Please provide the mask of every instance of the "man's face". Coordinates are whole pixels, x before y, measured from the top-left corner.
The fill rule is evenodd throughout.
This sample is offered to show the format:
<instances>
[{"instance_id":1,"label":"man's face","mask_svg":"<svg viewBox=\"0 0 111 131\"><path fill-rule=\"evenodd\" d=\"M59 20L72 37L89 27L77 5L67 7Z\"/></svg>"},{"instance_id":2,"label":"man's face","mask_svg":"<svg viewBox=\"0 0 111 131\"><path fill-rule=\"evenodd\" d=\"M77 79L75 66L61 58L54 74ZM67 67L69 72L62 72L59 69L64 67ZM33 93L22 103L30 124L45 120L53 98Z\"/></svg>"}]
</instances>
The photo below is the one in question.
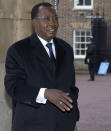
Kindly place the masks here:
<instances>
[{"instance_id":1,"label":"man's face","mask_svg":"<svg viewBox=\"0 0 111 131\"><path fill-rule=\"evenodd\" d=\"M37 16L33 21L36 33L42 38L48 42L53 38L56 36L57 30L59 25L58 22L58 18L56 13L54 9L50 7L45 6L41 6L39 7L39 11L37 15Z\"/></svg>"},{"instance_id":2,"label":"man's face","mask_svg":"<svg viewBox=\"0 0 111 131\"><path fill-rule=\"evenodd\" d=\"M88 41L89 44L92 44L92 41Z\"/></svg>"}]
</instances>

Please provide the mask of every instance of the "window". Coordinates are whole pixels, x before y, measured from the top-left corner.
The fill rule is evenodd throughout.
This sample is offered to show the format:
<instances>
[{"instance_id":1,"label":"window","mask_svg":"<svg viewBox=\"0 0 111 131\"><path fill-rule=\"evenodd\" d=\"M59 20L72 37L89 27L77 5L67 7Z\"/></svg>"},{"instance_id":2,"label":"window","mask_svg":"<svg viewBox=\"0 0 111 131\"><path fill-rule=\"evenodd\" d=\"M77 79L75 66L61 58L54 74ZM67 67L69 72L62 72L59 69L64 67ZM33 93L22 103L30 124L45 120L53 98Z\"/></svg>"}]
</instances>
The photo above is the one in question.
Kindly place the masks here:
<instances>
[{"instance_id":1,"label":"window","mask_svg":"<svg viewBox=\"0 0 111 131\"><path fill-rule=\"evenodd\" d=\"M73 44L74 54L74 58L77 58L84 59L86 54L86 49L88 45L88 40L92 35L91 30L87 30L81 29L79 30L74 30L73 37Z\"/></svg>"},{"instance_id":2,"label":"window","mask_svg":"<svg viewBox=\"0 0 111 131\"><path fill-rule=\"evenodd\" d=\"M80 9L84 10L88 10L86 9L90 10L93 9L93 0L74 0L74 9L77 9L82 10Z\"/></svg>"}]
</instances>

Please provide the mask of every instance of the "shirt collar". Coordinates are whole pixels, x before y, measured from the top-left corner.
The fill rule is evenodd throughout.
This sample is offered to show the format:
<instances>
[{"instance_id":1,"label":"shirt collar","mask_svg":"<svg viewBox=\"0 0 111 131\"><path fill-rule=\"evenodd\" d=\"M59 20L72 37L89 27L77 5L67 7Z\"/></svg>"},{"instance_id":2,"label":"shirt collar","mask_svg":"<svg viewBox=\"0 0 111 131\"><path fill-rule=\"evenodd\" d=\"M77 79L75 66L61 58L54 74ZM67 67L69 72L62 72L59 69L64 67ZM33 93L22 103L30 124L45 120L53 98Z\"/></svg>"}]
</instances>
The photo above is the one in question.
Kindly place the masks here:
<instances>
[{"instance_id":1,"label":"shirt collar","mask_svg":"<svg viewBox=\"0 0 111 131\"><path fill-rule=\"evenodd\" d=\"M50 42L45 41L44 39L37 35L37 36L43 45L44 46L46 46L47 43L51 43L54 44L53 40L52 38Z\"/></svg>"}]
</instances>

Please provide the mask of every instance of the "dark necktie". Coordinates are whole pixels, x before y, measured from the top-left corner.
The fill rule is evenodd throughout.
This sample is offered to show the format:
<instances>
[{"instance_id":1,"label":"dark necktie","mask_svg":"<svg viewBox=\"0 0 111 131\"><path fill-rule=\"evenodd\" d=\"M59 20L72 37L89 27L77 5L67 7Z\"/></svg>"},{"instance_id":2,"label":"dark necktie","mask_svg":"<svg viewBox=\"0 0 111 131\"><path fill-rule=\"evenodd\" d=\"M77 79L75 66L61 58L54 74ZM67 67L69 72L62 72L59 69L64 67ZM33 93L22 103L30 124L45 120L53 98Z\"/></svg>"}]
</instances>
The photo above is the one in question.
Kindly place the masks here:
<instances>
[{"instance_id":1,"label":"dark necktie","mask_svg":"<svg viewBox=\"0 0 111 131\"><path fill-rule=\"evenodd\" d=\"M53 68L54 73L56 70L56 60L53 53L52 48L52 43L49 43L45 45L48 47L50 55L50 58Z\"/></svg>"}]
</instances>

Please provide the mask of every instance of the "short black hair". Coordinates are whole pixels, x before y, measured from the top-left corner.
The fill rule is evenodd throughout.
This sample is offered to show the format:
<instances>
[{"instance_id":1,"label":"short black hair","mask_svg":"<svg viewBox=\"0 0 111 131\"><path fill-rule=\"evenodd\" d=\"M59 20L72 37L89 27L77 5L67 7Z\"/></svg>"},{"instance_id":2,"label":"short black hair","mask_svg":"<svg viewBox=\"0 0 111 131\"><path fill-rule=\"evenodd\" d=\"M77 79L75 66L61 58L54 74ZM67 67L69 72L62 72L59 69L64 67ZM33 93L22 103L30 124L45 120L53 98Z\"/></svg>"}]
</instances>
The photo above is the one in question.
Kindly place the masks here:
<instances>
[{"instance_id":1,"label":"short black hair","mask_svg":"<svg viewBox=\"0 0 111 131\"><path fill-rule=\"evenodd\" d=\"M36 16L38 12L40 6L45 6L53 8L55 7L51 4L47 2L43 2L38 4L37 4L32 8L31 15L31 19L33 20Z\"/></svg>"}]
</instances>

